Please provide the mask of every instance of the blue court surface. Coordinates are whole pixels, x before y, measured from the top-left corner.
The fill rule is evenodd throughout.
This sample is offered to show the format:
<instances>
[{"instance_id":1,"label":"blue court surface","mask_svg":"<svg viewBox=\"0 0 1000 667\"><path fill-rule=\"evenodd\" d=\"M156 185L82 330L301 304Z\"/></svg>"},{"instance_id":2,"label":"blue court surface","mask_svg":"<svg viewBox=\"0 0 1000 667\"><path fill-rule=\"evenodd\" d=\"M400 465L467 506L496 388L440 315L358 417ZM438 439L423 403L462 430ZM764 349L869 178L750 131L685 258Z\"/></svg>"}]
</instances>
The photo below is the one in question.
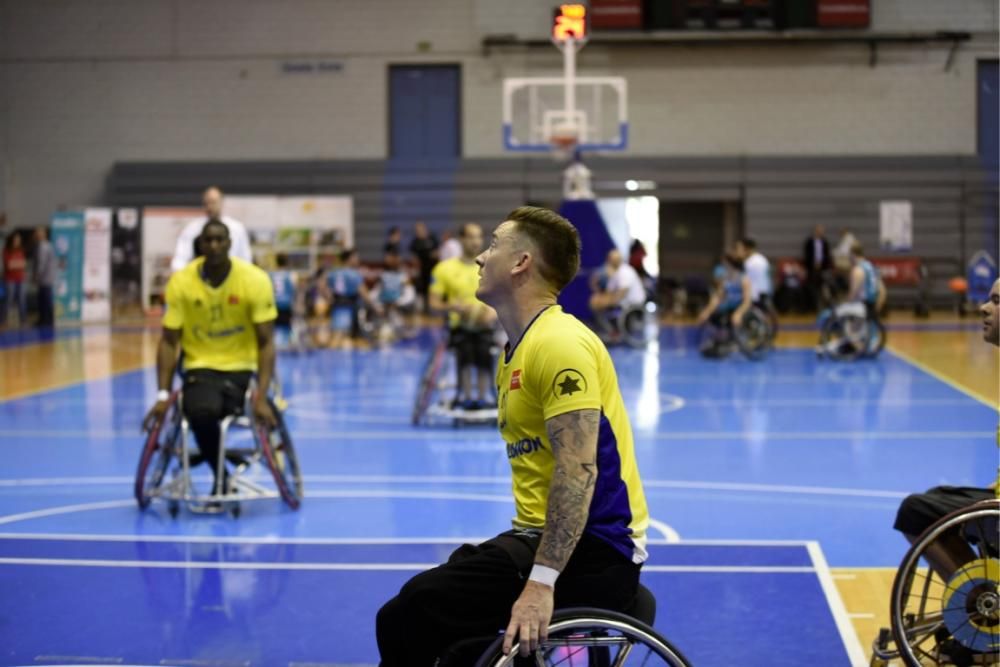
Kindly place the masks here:
<instances>
[{"instance_id":1,"label":"blue court surface","mask_svg":"<svg viewBox=\"0 0 1000 667\"><path fill-rule=\"evenodd\" d=\"M427 347L415 344L390 349L280 356L279 371L290 406L286 415L305 475L307 498L297 513L270 499L244 505L241 517L182 514L173 520L160 502L141 513L131 497L132 480L142 441L138 426L155 393L152 368L0 403L0 433L4 457L0 481L0 665L82 664L259 666L375 664L374 614L411 574L442 561L456 545L505 531L513 512L507 460L500 439L491 428L413 428L409 414ZM763 361L702 359L693 348L691 330L666 329L648 350L614 349L613 354L635 435L637 453L652 517L650 557L642 578L659 600L657 627L698 665L857 665L865 662L827 567L896 567L906 546L891 527L897 505L908 492L943 483L986 485L996 468L996 411L887 352L875 361L841 364L817 360L811 350L780 349Z\"/></svg>"}]
</instances>

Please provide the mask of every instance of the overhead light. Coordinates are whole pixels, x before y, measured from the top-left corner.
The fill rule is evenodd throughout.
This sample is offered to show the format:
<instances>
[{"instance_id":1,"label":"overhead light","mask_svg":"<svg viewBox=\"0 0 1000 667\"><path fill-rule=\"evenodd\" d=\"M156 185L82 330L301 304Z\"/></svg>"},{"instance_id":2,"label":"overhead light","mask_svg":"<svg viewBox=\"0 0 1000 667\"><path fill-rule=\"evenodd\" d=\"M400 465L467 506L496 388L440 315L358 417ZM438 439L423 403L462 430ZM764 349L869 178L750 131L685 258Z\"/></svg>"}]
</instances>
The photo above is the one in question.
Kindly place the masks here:
<instances>
[{"instance_id":1,"label":"overhead light","mask_svg":"<svg viewBox=\"0 0 1000 667\"><path fill-rule=\"evenodd\" d=\"M627 190L632 191L638 190L640 184L635 180L628 180L624 183Z\"/></svg>"}]
</instances>

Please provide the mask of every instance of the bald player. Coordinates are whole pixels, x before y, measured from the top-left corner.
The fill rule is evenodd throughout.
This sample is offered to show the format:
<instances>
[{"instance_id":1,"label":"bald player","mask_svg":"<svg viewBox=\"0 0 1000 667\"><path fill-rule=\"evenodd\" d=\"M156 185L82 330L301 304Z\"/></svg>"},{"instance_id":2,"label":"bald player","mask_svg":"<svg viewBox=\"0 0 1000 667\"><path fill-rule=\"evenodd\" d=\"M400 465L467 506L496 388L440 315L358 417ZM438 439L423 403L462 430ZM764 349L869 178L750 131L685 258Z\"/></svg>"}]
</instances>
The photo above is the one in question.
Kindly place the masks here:
<instances>
[{"instance_id":1,"label":"bald player","mask_svg":"<svg viewBox=\"0 0 1000 667\"><path fill-rule=\"evenodd\" d=\"M217 186L210 186L203 192L202 199L205 215L190 221L182 231L177 241L174 255L171 264L171 271L176 272L182 269L196 257L195 243L209 220L218 219L227 227L231 241L230 256L249 262L253 261L250 241L246 229L242 223L235 219L222 214L224 194Z\"/></svg>"}]
</instances>

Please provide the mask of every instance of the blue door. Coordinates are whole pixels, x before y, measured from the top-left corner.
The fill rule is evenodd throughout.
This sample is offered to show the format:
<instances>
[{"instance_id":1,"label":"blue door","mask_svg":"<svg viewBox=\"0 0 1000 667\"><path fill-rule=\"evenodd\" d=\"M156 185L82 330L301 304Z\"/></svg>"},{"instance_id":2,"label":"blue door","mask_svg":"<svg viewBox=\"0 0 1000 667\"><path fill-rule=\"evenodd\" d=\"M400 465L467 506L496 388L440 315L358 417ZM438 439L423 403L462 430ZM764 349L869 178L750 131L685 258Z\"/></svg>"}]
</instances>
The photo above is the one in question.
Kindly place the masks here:
<instances>
[{"instance_id":1,"label":"blue door","mask_svg":"<svg viewBox=\"0 0 1000 667\"><path fill-rule=\"evenodd\" d=\"M998 127L1000 116L1000 62L996 61L981 60L978 64L978 154L985 163L993 165L998 164L998 142L1000 142L1000 133Z\"/></svg>"},{"instance_id":2,"label":"blue door","mask_svg":"<svg viewBox=\"0 0 1000 667\"><path fill-rule=\"evenodd\" d=\"M460 131L460 68L456 65L392 65L390 69L390 158L458 158L461 152Z\"/></svg>"}]
</instances>

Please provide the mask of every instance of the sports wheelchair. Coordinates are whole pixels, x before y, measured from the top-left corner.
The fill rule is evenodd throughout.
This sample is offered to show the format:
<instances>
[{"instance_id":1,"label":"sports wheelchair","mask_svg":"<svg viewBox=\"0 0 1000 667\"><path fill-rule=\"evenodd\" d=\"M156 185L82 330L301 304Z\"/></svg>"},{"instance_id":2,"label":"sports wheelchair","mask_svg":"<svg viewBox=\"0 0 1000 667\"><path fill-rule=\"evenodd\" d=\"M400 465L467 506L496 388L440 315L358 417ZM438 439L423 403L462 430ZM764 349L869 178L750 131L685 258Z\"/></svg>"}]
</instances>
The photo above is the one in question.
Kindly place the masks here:
<instances>
[{"instance_id":1,"label":"sports wheelchair","mask_svg":"<svg viewBox=\"0 0 1000 667\"><path fill-rule=\"evenodd\" d=\"M218 480L223 478L227 459L235 464L235 469L229 476L229 486L223 495L208 495L197 490L191 476L191 455L189 427L182 410L183 398L180 388L172 392L165 416L149 430L141 453L134 484L134 496L140 508L145 510L155 498L166 501L170 515L176 517L182 503L195 513L219 513L229 509L235 518L240 515L240 501L281 497L288 507L298 510L303 497L303 483L298 460L281 412L271 397L268 402L277 424L271 429L254 421L252 407L258 388L253 380L247 390L242 409L237 413L223 418L220 427L219 460L215 463ZM226 448L227 431L234 424L249 428L254 445L249 448ZM276 490L271 490L261 483L261 459L270 471Z\"/></svg>"},{"instance_id":2,"label":"sports wheelchair","mask_svg":"<svg viewBox=\"0 0 1000 667\"><path fill-rule=\"evenodd\" d=\"M1000 528L1000 499L982 501L947 515L929 527L912 546L905 556L895 577L891 594L891 628L882 629L873 645L871 667L886 667L890 661L900 657L908 667L927 665L1000 665ZM946 582L920 561L937 542L957 535L967 542L975 557L960 568Z\"/></svg>"},{"instance_id":3,"label":"sports wheelchair","mask_svg":"<svg viewBox=\"0 0 1000 667\"><path fill-rule=\"evenodd\" d=\"M759 306L754 305L747 310L739 327L734 328L729 320L731 312L714 315L706 322L701 331L699 350L703 356L717 358L726 357L737 349L747 358L754 361L763 359L772 347L776 334L773 316Z\"/></svg>"},{"instance_id":4,"label":"sports wheelchair","mask_svg":"<svg viewBox=\"0 0 1000 667\"><path fill-rule=\"evenodd\" d=\"M438 335L433 349L423 369L410 419L414 426L450 420L454 427L472 424L490 424L496 422L498 413L496 406L475 410L462 409L452 406L452 400L458 385L454 379L456 374L456 362L451 350L447 333Z\"/></svg>"},{"instance_id":5,"label":"sports wheelchair","mask_svg":"<svg viewBox=\"0 0 1000 667\"><path fill-rule=\"evenodd\" d=\"M602 312L594 312L594 328L603 341L607 344L613 344L622 342L631 347L640 348L645 347L650 340L649 329L650 312L655 312L655 304L652 311L647 310L647 304L633 304L625 306L614 306Z\"/></svg>"},{"instance_id":6,"label":"sports wheelchair","mask_svg":"<svg viewBox=\"0 0 1000 667\"><path fill-rule=\"evenodd\" d=\"M886 342L886 329L880 320L870 314L864 303L852 302L838 305L831 310L824 311L820 316L820 341L816 351L819 356L825 356L838 361L849 361L864 357L873 358L880 353Z\"/></svg>"},{"instance_id":7,"label":"sports wheelchair","mask_svg":"<svg viewBox=\"0 0 1000 667\"><path fill-rule=\"evenodd\" d=\"M681 652L652 628L656 611L656 602L651 592L640 584L635 601L626 614L594 608L568 608L556 610L549 626L548 637L530 658L518 657L519 644L515 642L509 655L502 654L503 635L491 640L467 640L452 648L438 663L442 667L460 664L454 656L466 656L470 648L488 646L475 663L475 667L607 667L652 666L689 667L690 664Z\"/></svg>"}]
</instances>

